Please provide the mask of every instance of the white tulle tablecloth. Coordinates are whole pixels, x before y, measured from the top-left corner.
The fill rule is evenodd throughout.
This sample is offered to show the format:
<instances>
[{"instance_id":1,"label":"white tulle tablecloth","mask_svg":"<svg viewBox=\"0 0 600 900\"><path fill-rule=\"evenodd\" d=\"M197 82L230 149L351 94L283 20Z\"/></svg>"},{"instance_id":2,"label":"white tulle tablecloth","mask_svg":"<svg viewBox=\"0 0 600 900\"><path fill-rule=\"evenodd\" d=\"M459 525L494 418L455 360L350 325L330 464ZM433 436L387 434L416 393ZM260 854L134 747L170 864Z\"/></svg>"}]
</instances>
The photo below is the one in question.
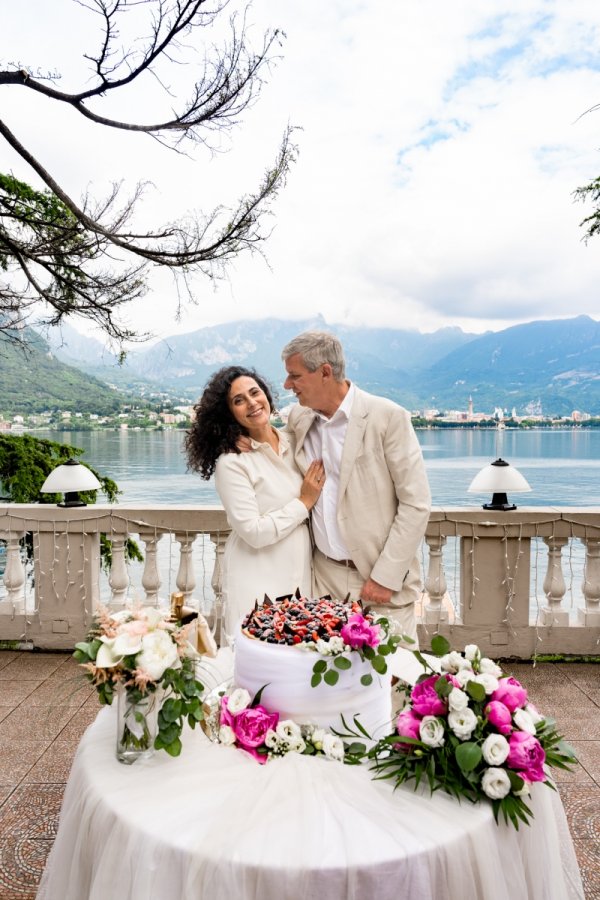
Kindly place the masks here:
<instances>
[{"instance_id":1,"label":"white tulle tablecloth","mask_svg":"<svg viewBox=\"0 0 600 900\"><path fill-rule=\"evenodd\" d=\"M116 726L114 710L105 708L85 734L78 749L64 797L58 833L38 894L38 900L298 900L524 900L565 900L584 896L563 809L557 793L542 785L535 785L532 801L536 819L531 827L496 826L489 805L460 804L440 792L431 798L404 787L395 791L385 782L373 781L368 769L292 754L262 766L240 751L213 744L199 731L185 733L183 754L175 760L162 753L128 767L117 762L114 750Z\"/></svg>"}]
</instances>

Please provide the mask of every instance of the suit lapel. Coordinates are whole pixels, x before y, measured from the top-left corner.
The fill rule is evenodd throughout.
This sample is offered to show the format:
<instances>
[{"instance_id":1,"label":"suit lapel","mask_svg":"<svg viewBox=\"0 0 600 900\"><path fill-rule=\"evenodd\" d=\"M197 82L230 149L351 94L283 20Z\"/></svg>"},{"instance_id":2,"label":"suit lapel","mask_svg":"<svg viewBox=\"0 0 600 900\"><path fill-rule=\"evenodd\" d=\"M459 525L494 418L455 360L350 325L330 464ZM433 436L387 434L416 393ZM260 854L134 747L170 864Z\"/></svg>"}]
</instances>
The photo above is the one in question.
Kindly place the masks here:
<instances>
[{"instance_id":1,"label":"suit lapel","mask_svg":"<svg viewBox=\"0 0 600 900\"><path fill-rule=\"evenodd\" d=\"M338 507L347 487L355 461L360 451L367 422L368 412L360 391L357 389L351 411L342 454L338 496Z\"/></svg>"},{"instance_id":2,"label":"suit lapel","mask_svg":"<svg viewBox=\"0 0 600 900\"><path fill-rule=\"evenodd\" d=\"M304 474L308 468L304 448L304 442L307 434L317 414L313 410L305 409L299 415L296 421L292 424L292 428L295 440L295 449L294 456L296 463Z\"/></svg>"}]
</instances>

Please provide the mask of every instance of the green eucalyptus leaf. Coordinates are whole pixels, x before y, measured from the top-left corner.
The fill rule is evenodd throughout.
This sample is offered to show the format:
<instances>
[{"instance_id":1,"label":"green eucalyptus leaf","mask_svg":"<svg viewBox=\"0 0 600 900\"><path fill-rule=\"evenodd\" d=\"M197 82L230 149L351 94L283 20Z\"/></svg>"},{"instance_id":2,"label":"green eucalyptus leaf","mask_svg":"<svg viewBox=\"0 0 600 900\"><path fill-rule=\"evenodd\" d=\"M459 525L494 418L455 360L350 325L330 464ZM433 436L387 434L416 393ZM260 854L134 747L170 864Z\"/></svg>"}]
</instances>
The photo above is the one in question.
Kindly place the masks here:
<instances>
[{"instance_id":1,"label":"green eucalyptus leaf","mask_svg":"<svg viewBox=\"0 0 600 900\"><path fill-rule=\"evenodd\" d=\"M431 639L431 648L433 655L440 657L449 653L451 648L449 642L444 636L437 634Z\"/></svg>"},{"instance_id":2,"label":"green eucalyptus leaf","mask_svg":"<svg viewBox=\"0 0 600 900\"><path fill-rule=\"evenodd\" d=\"M338 682L339 678L339 673L331 669L326 672L324 676L324 680L328 685L333 686Z\"/></svg>"},{"instance_id":3,"label":"green eucalyptus leaf","mask_svg":"<svg viewBox=\"0 0 600 900\"><path fill-rule=\"evenodd\" d=\"M482 758L482 752L480 747L476 744L472 742L463 742L455 749L455 757L460 769L464 772L469 772L476 768Z\"/></svg>"},{"instance_id":4,"label":"green eucalyptus leaf","mask_svg":"<svg viewBox=\"0 0 600 900\"><path fill-rule=\"evenodd\" d=\"M347 670L351 668L351 661L345 656L342 655L334 657L334 664L338 669L343 670Z\"/></svg>"}]
</instances>

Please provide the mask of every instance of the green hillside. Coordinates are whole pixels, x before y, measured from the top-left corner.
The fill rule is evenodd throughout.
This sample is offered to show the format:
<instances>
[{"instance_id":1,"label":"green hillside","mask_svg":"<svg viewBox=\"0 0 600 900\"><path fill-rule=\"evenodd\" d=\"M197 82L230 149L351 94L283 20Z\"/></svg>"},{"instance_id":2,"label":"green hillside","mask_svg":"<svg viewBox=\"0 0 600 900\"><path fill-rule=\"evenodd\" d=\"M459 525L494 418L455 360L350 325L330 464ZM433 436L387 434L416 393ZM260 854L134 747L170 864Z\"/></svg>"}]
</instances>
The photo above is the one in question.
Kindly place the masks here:
<instances>
[{"instance_id":1,"label":"green hillside","mask_svg":"<svg viewBox=\"0 0 600 900\"><path fill-rule=\"evenodd\" d=\"M121 396L98 379L85 374L80 370L59 362L50 350L45 340L32 331L27 331L29 346L25 351L0 335L0 414L8 416L58 410L106 415L118 410Z\"/></svg>"}]
</instances>

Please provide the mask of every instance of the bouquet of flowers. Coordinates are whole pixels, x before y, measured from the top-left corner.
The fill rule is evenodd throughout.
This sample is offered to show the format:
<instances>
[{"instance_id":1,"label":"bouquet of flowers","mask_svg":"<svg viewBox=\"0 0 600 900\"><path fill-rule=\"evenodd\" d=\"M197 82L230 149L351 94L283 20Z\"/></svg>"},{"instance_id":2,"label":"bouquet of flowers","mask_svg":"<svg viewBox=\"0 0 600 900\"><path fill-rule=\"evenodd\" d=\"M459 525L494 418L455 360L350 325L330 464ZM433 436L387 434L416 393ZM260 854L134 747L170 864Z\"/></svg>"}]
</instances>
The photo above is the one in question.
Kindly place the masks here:
<instances>
[{"instance_id":1,"label":"bouquet of flowers","mask_svg":"<svg viewBox=\"0 0 600 900\"><path fill-rule=\"evenodd\" d=\"M339 636L331 636L328 641L320 639L306 645L309 649L313 649L323 657L331 657L331 663L325 658L314 663L311 684L314 688L323 681L327 684L334 686L339 679L339 672L351 668L352 662L350 654L355 651L362 660L367 660L377 674L384 675L387 671L386 656L395 652L398 644L402 641L412 643L410 638L391 633L389 620L382 617L375 620L370 612L359 603L353 603L351 615L341 627ZM373 677L369 672L361 676L361 683L366 686L372 683Z\"/></svg>"},{"instance_id":2,"label":"bouquet of flowers","mask_svg":"<svg viewBox=\"0 0 600 900\"><path fill-rule=\"evenodd\" d=\"M125 750L163 749L172 756L179 756L182 748L180 736L185 718L193 729L203 716L201 701L204 689L195 676L194 663L197 653L188 640L189 626L180 626L171 620L169 614L157 608L138 606L113 613L100 609L85 642L78 643L73 654L96 689L101 704L111 705L116 691L124 698L126 711L120 726L119 742ZM148 701L159 703L156 738L152 735L145 710L151 705Z\"/></svg>"},{"instance_id":3,"label":"bouquet of flowers","mask_svg":"<svg viewBox=\"0 0 600 900\"><path fill-rule=\"evenodd\" d=\"M407 704L398 715L395 733L380 740L366 755L372 762L379 778L392 779L396 785L413 779L416 787L424 780L432 792L440 788L456 797L474 802L484 799L491 801L496 821L501 816L518 828L520 821L528 823L533 814L526 801L533 782L542 782L554 789L545 767L554 766L565 769L577 762L573 752L557 732L554 720L543 717L528 700L527 690L514 678L506 676L495 662L482 656L477 645L468 645L463 653L452 651L446 639L438 635L432 641L432 653L440 658L440 672L435 671L418 651L413 651L426 670L411 690Z\"/></svg>"},{"instance_id":4,"label":"bouquet of flowers","mask_svg":"<svg viewBox=\"0 0 600 900\"><path fill-rule=\"evenodd\" d=\"M260 702L262 688L253 699L247 690L238 687L230 693L221 696L219 708L218 739L220 743L231 746L235 746L245 751L262 765L270 759L283 756L292 751L305 755L320 755L336 761L344 761L344 746L342 740L330 732L312 725L299 725L291 720L281 720L277 712L269 712Z\"/></svg>"}]
</instances>

